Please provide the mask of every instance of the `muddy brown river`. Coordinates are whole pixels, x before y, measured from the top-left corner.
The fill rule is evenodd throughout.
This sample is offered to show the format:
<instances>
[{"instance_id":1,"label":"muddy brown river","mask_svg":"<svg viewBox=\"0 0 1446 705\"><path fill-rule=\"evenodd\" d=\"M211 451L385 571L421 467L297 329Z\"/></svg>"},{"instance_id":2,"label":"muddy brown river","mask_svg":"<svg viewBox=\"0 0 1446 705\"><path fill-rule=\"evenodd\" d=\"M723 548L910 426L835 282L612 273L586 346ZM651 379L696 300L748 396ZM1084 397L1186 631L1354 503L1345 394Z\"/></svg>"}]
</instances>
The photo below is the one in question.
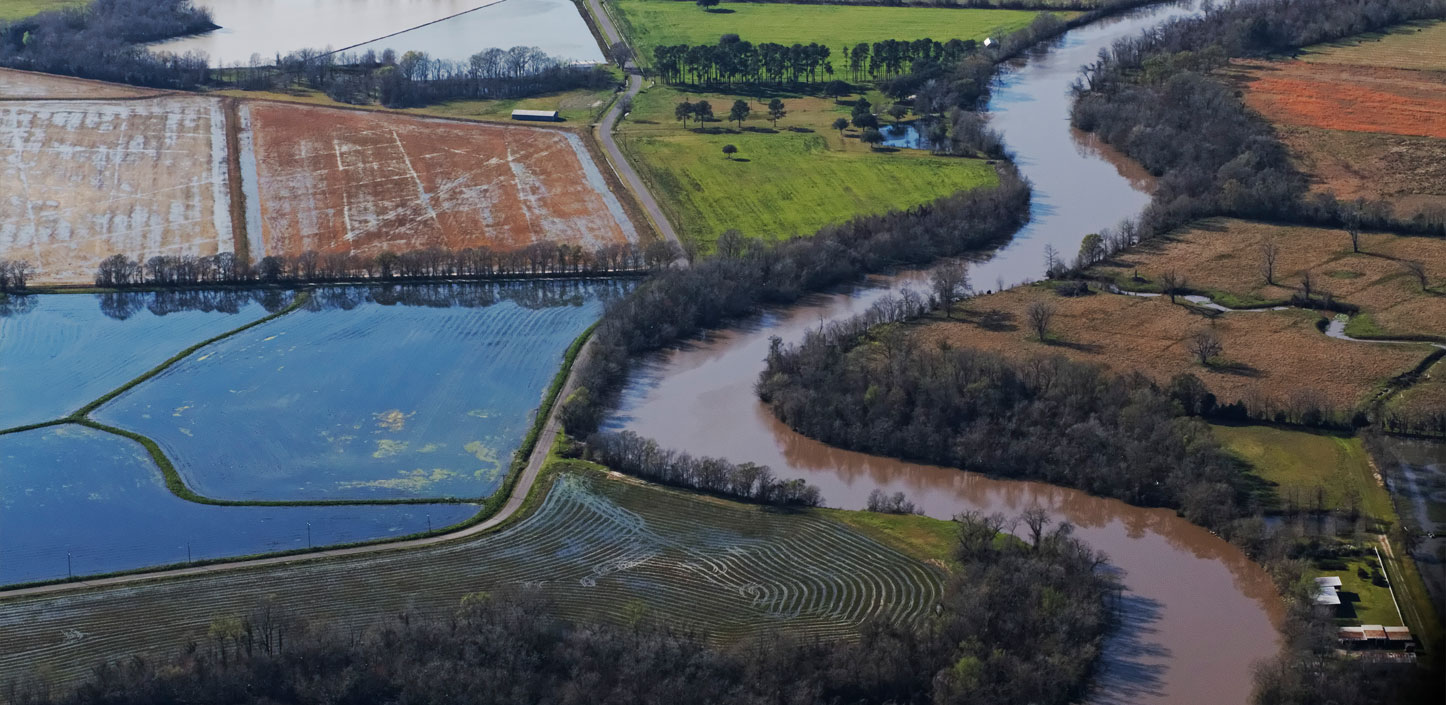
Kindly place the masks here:
<instances>
[{"instance_id":1,"label":"muddy brown river","mask_svg":"<svg viewBox=\"0 0 1446 705\"><path fill-rule=\"evenodd\" d=\"M1144 509L1045 484L994 479L957 469L930 467L840 450L802 437L776 421L752 392L772 335L794 343L811 327L860 312L885 292L921 279L918 273L876 278L849 290L815 297L797 306L769 312L655 357L637 371L609 428L632 430L668 446L699 454L767 464L781 477L801 477L818 486L830 507L861 508L872 490L903 491L931 516L947 518L966 510L1015 514L1036 503L1078 526L1078 535L1108 555L1125 576L1123 627L1109 640L1092 702L1234 705L1248 702L1252 664L1277 650L1280 605L1267 574L1231 545L1165 510ZM1006 246L971 268L976 290L1040 278L1046 245L1053 245L1063 256L1072 257L1083 235L1136 214L1147 203L1150 180L1139 168L1073 132L1068 126L1069 88L1080 68L1114 40L1142 30L1166 18L1194 11L1188 4L1157 8L1072 31L1056 46L1007 70L988 107L1022 171L1036 185L1031 223Z\"/></svg>"}]
</instances>

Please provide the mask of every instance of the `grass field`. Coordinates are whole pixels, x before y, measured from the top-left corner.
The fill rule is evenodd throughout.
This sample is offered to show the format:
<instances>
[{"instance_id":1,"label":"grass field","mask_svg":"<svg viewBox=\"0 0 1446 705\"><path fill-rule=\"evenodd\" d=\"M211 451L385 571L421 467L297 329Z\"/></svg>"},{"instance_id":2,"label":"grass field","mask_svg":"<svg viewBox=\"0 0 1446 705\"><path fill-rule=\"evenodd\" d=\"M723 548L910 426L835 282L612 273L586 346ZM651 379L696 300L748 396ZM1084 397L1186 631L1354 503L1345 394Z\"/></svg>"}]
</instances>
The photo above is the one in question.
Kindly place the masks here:
<instances>
[{"instance_id":1,"label":"grass field","mask_svg":"<svg viewBox=\"0 0 1446 705\"><path fill-rule=\"evenodd\" d=\"M283 568L190 577L134 588L99 589L58 599L27 599L8 602L0 613L0 680L40 666L64 680L84 677L96 661L179 646L189 637L202 637L213 618L244 615L268 601L311 619L354 626L405 611L442 615L470 593L511 586L543 592L562 616L624 621L641 611L678 626L696 626L720 640L780 627L799 637L840 638L873 614L888 613L903 619L919 619L941 595L942 572L815 513L780 512L674 492L581 470L561 473L534 514L500 531L462 542L378 556L302 563ZM82 635L74 639L57 639L63 632Z\"/></svg>"},{"instance_id":2,"label":"grass field","mask_svg":"<svg viewBox=\"0 0 1446 705\"><path fill-rule=\"evenodd\" d=\"M1410 415L1417 415L1432 411L1439 411L1446 408L1446 359L1437 362L1413 385L1392 398L1389 403L1391 409ZM1441 521L1446 523L1446 514L1442 514Z\"/></svg>"},{"instance_id":3,"label":"grass field","mask_svg":"<svg viewBox=\"0 0 1446 705\"><path fill-rule=\"evenodd\" d=\"M1376 519L1394 521L1396 516L1386 489L1377 479L1361 440L1327 433L1316 433L1261 426L1217 426L1212 427L1217 438L1225 448L1251 467L1254 474L1262 479L1273 489L1282 510L1317 508L1317 489L1322 490L1321 501L1326 511L1347 506L1347 495L1352 492L1359 496L1359 511Z\"/></svg>"},{"instance_id":4,"label":"grass field","mask_svg":"<svg viewBox=\"0 0 1446 705\"><path fill-rule=\"evenodd\" d=\"M0 22L10 21L25 18L41 12L81 6L88 4L89 0L0 0Z\"/></svg>"},{"instance_id":5,"label":"grass field","mask_svg":"<svg viewBox=\"0 0 1446 705\"><path fill-rule=\"evenodd\" d=\"M1390 587L1376 585L1368 578L1361 578L1358 571L1363 568L1369 573L1372 567L1380 568L1373 555L1368 552L1366 557L1346 561L1346 569L1320 568L1312 572L1311 577L1324 576L1338 576L1343 583L1338 593L1343 603L1338 613L1337 623L1341 625L1377 624L1385 626L1404 626L1393 600Z\"/></svg>"},{"instance_id":6,"label":"grass field","mask_svg":"<svg viewBox=\"0 0 1446 705\"><path fill-rule=\"evenodd\" d=\"M1300 58L1305 61L1314 63L1371 66L1434 71L1446 71L1446 20L1409 23L1397 26L1385 32L1363 35L1340 41L1309 47Z\"/></svg>"},{"instance_id":7,"label":"grass field","mask_svg":"<svg viewBox=\"0 0 1446 705\"><path fill-rule=\"evenodd\" d=\"M982 40L1027 26L1037 12L987 9L907 8L894 7L749 3L725 3L712 11L705 11L691 3L668 0L616 0L611 7L644 63L651 62L653 49L661 45L717 43L722 34L733 33L752 43L776 42L784 45L818 43L831 47L836 68L841 64L840 49L864 42L928 38L943 42L953 38Z\"/></svg>"},{"instance_id":8,"label":"grass field","mask_svg":"<svg viewBox=\"0 0 1446 705\"><path fill-rule=\"evenodd\" d=\"M812 233L824 225L843 221L853 216L911 206L962 190L996 183L994 168L982 160L935 156L919 150L875 151L858 140L854 129L844 138L829 125L835 118L848 115L849 107L829 99L779 93L789 112L775 130L765 116L768 97L746 96L754 112L741 131L725 122L709 122L705 131L684 128L673 116L674 106L685 98L684 92L657 85L638 96L631 115L619 128L621 144L662 202L684 239L706 253L721 232L735 227L749 237L771 240ZM731 103L742 96L688 93L689 100L707 99L724 118ZM735 159L726 159L720 150L728 143L740 149Z\"/></svg>"},{"instance_id":9,"label":"grass field","mask_svg":"<svg viewBox=\"0 0 1446 705\"><path fill-rule=\"evenodd\" d=\"M1170 303L1166 297L1139 297L1101 293L1071 298L1058 296L1046 285L1033 285L975 298L959 306L953 320L934 320L919 329L927 344L944 339L957 347L987 348L1015 358L1054 354L1101 365L1121 374L1137 371L1163 384L1184 371L1196 374L1223 404L1241 400L1253 410L1275 409L1305 397L1338 412L1351 410L1373 398L1386 380L1414 368L1431 350L1426 344L1381 345L1332 339L1316 329L1317 313L1297 310L1228 313L1214 317L1198 307ZM1208 368L1199 364L1186 348L1189 337L1205 327L1216 332L1223 344L1223 354ZM1049 343L1040 343L1028 327L1027 309L1038 300L1056 307Z\"/></svg>"},{"instance_id":10,"label":"grass field","mask_svg":"<svg viewBox=\"0 0 1446 705\"><path fill-rule=\"evenodd\" d=\"M1419 337L1446 340L1446 240L1426 237L1403 237L1382 233L1363 233L1360 253L1353 253L1348 234L1342 230L1274 225L1233 219L1210 219L1170 236L1140 246L1090 271L1127 289L1159 291L1159 277L1172 270L1184 276L1190 289L1209 295L1218 303L1236 308L1282 304L1301 292L1301 275L1309 270L1313 278L1313 296L1329 292L1335 299L1358 306L1365 315L1357 315L1347 332L1356 337ZM1277 285L1268 285L1260 271L1262 245L1273 240L1279 249L1275 278ZM1430 288L1424 291L1403 266L1404 260L1425 263Z\"/></svg>"},{"instance_id":11,"label":"grass field","mask_svg":"<svg viewBox=\"0 0 1446 705\"><path fill-rule=\"evenodd\" d=\"M1398 217L1408 219L1425 212L1446 212L1446 139L1365 132L1355 132L1289 125L1277 125L1277 133L1293 154L1297 167L1310 176L1312 191L1330 191L1343 200L1365 199L1386 201L1393 204Z\"/></svg>"}]
</instances>

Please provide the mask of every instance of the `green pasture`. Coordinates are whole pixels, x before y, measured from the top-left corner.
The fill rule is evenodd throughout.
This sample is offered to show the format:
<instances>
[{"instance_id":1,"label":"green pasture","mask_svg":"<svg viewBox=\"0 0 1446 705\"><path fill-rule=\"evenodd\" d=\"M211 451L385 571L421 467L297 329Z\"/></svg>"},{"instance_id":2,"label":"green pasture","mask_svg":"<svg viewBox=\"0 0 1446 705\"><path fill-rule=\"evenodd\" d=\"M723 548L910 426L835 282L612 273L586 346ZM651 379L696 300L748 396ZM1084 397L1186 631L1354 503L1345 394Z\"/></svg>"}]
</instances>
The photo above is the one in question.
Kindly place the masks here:
<instances>
[{"instance_id":1,"label":"green pasture","mask_svg":"<svg viewBox=\"0 0 1446 705\"><path fill-rule=\"evenodd\" d=\"M859 141L857 130L850 128L844 137L830 125L835 118L849 116L849 105L814 97L773 93L752 96L686 94L689 100L707 99L712 105L718 120L685 129L672 113L685 94L672 88L656 86L637 96L631 117L620 126L620 142L663 205L684 240L706 253L722 232L736 228L752 239L775 240L811 234L824 225L845 221L854 216L910 207L962 190L997 183L994 168L983 160L936 156L920 150L876 151ZM739 97L749 102L752 113L741 129L726 120L730 105ZM776 95L784 101L789 114L774 128L767 118L767 101ZM725 158L721 148L730 144L739 148L733 159ZM877 111L888 107L881 99L873 101Z\"/></svg>"},{"instance_id":2,"label":"green pasture","mask_svg":"<svg viewBox=\"0 0 1446 705\"><path fill-rule=\"evenodd\" d=\"M34 15L41 12L81 6L88 4L89 0L0 0L0 22L20 19Z\"/></svg>"},{"instance_id":3,"label":"green pasture","mask_svg":"<svg viewBox=\"0 0 1446 705\"><path fill-rule=\"evenodd\" d=\"M1352 488L1359 494L1361 512L1379 520L1395 522L1396 516L1385 488L1377 481L1362 441L1358 438L1261 426L1213 426L1215 435L1225 448L1251 467L1253 473L1271 487L1282 508L1293 506L1303 509L1315 509L1317 488L1324 492L1324 508L1328 510L1344 506Z\"/></svg>"}]
</instances>

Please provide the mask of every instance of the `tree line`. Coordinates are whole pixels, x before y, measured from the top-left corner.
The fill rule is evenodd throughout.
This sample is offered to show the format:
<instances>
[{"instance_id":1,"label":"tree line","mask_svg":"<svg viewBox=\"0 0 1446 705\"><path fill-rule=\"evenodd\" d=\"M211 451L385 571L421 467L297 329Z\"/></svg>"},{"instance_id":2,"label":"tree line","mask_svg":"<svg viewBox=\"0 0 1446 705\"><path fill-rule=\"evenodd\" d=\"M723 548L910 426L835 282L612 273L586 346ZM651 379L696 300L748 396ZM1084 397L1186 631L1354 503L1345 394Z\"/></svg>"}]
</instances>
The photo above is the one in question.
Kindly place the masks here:
<instances>
[{"instance_id":1,"label":"tree line","mask_svg":"<svg viewBox=\"0 0 1446 705\"><path fill-rule=\"evenodd\" d=\"M720 84L809 83L833 79L836 74L829 47L818 43L785 45L774 43L753 44L734 34L727 34L715 45L667 45L654 48L654 68L665 83ZM953 63L976 51L975 40L953 39L943 43L925 38L917 40L885 40L871 43L861 42L840 52L852 81L898 76L922 62Z\"/></svg>"},{"instance_id":2,"label":"tree line","mask_svg":"<svg viewBox=\"0 0 1446 705\"><path fill-rule=\"evenodd\" d=\"M290 284L407 279L482 279L511 276L614 274L660 268L676 260L679 254L675 244L655 240L646 245L616 243L589 250L581 246L541 241L516 250L493 250L485 246L455 250L435 247L399 252L385 251L372 255L343 252L320 253L310 250L297 255L267 255L252 266L230 252L209 256L177 255L157 255L143 262L118 253L102 261L96 270L95 285L102 288L151 287L192 287L239 283Z\"/></svg>"},{"instance_id":3,"label":"tree line","mask_svg":"<svg viewBox=\"0 0 1446 705\"><path fill-rule=\"evenodd\" d=\"M857 217L845 223L827 226L811 237L798 237L772 244L749 240L736 231L725 232L716 243L717 255L687 267L658 270L629 296L608 307L594 333L590 355L575 368L579 386L563 405L569 434L585 439L594 431L627 379L635 358L769 305L791 303L810 292L857 279L865 274L976 250L1008 238L1028 217L1029 187L1012 168L1003 167L996 186L961 192L909 210Z\"/></svg>"},{"instance_id":4,"label":"tree line","mask_svg":"<svg viewBox=\"0 0 1446 705\"><path fill-rule=\"evenodd\" d=\"M1107 601L1116 588L1099 555L1071 535L1071 526L1042 527L1032 541L1000 540L996 533L1010 524L1002 517L960 516L957 566L935 611L920 624L901 624L884 615L861 624L858 639L826 641L777 631L724 643L685 626L665 623L644 610L629 623L586 623L562 619L540 591L514 588L469 595L454 610L430 614L408 613L357 625L311 620L272 601L240 615L217 615L204 635L174 645L168 657L137 656L95 667L84 684L70 692L54 692L39 680L9 683L3 695L13 705L118 705L195 702L231 705L353 703L453 704L462 692L475 705L527 703L661 705L690 702L720 705L782 705L786 703L859 703L905 705L1064 705L1081 697L1112 617Z\"/></svg>"},{"instance_id":5,"label":"tree line","mask_svg":"<svg viewBox=\"0 0 1446 705\"><path fill-rule=\"evenodd\" d=\"M1155 199L1142 216L1142 230L1149 235L1166 231L1201 216L1221 214L1331 226L1353 223L1358 227L1446 235L1446 213L1419 216L1406 222L1394 218L1388 203L1342 203L1331 194L1309 195L1307 179L1292 166L1288 151L1267 122L1247 109L1236 90L1211 74L1234 57L1255 57L1292 52L1299 47L1381 29L1406 21L1446 15L1446 0L1278 0L1270 2L1220 4L1198 17L1178 19L1134 37L1122 39L1086 68L1075 88L1077 99L1072 112L1072 124L1115 145L1159 177Z\"/></svg>"},{"instance_id":6,"label":"tree line","mask_svg":"<svg viewBox=\"0 0 1446 705\"><path fill-rule=\"evenodd\" d=\"M26 260L10 260L0 259L0 294L9 293L23 293L27 290L29 279L34 273L34 267Z\"/></svg>"},{"instance_id":7,"label":"tree line","mask_svg":"<svg viewBox=\"0 0 1446 705\"><path fill-rule=\"evenodd\" d=\"M618 433L595 433L587 438L586 453L588 458L612 469L662 484L765 504L798 507L817 507L822 505L821 492L801 479L783 480L774 477L771 468L751 463L736 464L721 458L696 458L687 453L661 448L655 441L641 437L629 430Z\"/></svg>"}]
</instances>

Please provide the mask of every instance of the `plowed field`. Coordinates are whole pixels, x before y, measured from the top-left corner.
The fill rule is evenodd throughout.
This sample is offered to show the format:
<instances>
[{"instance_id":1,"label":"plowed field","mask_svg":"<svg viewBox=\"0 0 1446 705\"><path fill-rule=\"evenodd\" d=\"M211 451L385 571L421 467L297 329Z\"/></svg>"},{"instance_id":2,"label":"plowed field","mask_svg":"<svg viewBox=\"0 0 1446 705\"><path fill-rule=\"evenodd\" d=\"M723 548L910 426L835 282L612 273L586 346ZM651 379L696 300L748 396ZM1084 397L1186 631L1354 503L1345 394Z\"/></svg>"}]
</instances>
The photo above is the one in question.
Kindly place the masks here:
<instances>
[{"instance_id":1,"label":"plowed field","mask_svg":"<svg viewBox=\"0 0 1446 705\"><path fill-rule=\"evenodd\" d=\"M592 247L637 239L636 232L578 137L565 132L517 126L491 126L291 105L256 103L247 106L256 167L254 182L247 185L247 206L251 223L259 216L263 254L295 255L306 251L372 254L437 246L450 249L486 246L495 250L518 249L543 240Z\"/></svg>"},{"instance_id":2,"label":"plowed field","mask_svg":"<svg viewBox=\"0 0 1446 705\"><path fill-rule=\"evenodd\" d=\"M1266 62L1242 62L1248 73L1245 100L1249 106L1276 123L1344 130L1446 138L1446 72L1439 72L1309 63L1300 61Z\"/></svg>"},{"instance_id":3,"label":"plowed field","mask_svg":"<svg viewBox=\"0 0 1446 705\"><path fill-rule=\"evenodd\" d=\"M35 98L62 99L134 98L156 95L159 91L117 84L8 69L0 69L0 99Z\"/></svg>"},{"instance_id":4,"label":"plowed field","mask_svg":"<svg viewBox=\"0 0 1446 705\"><path fill-rule=\"evenodd\" d=\"M142 260L158 255L211 255L232 250L224 121L219 100L191 97L164 97L120 102L44 101L0 102L0 252L0 259L28 260L37 268L35 283L89 283L99 262L117 252Z\"/></svg>"}]
</instances>

